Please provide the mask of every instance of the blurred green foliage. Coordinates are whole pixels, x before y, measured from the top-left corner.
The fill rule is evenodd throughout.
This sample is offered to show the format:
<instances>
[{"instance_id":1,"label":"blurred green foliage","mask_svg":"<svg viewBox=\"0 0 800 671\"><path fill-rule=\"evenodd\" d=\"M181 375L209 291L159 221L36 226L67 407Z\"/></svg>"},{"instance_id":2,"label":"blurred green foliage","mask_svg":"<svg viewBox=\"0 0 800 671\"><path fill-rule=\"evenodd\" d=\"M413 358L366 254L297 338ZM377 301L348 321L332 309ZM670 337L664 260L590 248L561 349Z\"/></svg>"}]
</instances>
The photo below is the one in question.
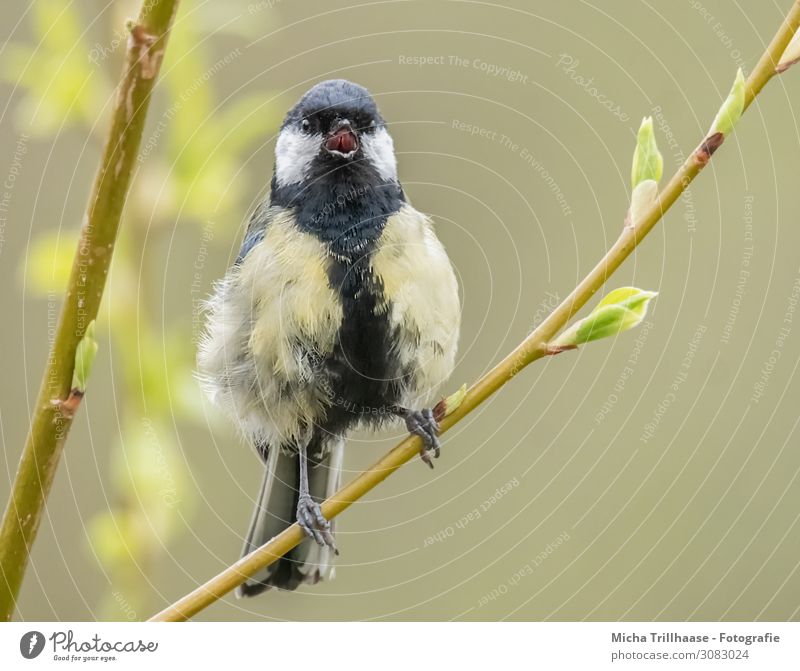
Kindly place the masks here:
<instances>
[{"instance_id":1,"label":"blurred green foliage","mask_svg":"<svg viewBox=\"0 0 800 671\"><path fill-rule=\"evenodd\" d=\"M45 138L72 124L94 125L108 98L108 84L87 59L82 38L82 21L76 10L59 2L34 2L29 13L34 40L30 43L12 43L7 46L0 72L5 81L24 88L26 92L17 109L17 120L29 134Z\"/></svg>"},{"instance_id":2,"label":"blurred green foliage","mask_svg":"<svg viewBox=\"0 0 800 671\"><path fill-rule=\"evenodd\" d=\"M210 33L220 32L219 9L206 5L181 14L172 35L145 133L113 263L112 277L98 322L98 339L110 338L119 372L114 391L121 427L118 438L104 437L94 443L113 450L106 494L107 508L98 510L88 525L89 550L105 570L111 585L98 608L99 618L121 619L148 611L147 579L171 541L192 515L194 489L186 486L190 476L173 431L202 419L192 372L195 357L190 323L159 314L161 284L148 279L164 276L158 251L169 242L176 220L180 227L205 226L211 216L232 226L241 220L247 206L242 195L249 190L247 175L238 173L245 156L277 129L281 106L270 95L236 92L222 99L215 77L245 55L240 47L218 58L212 56ZM10 44L0 77L25 91L17 119L20 130L50 145L64 131L76 131L101 148L117 79L124 60L124 15L136 15L136 5L122 1L105 21L106 43L92 45L84 27L90 22L78 7L53 0L40 0L30 11L31 42ZM73 230L39 230L21 267L28 292L41 296L66 285L78 235L78 222ZM252 31L252 20L221 26L228 31Z\"/></svg>"}]
</instances>

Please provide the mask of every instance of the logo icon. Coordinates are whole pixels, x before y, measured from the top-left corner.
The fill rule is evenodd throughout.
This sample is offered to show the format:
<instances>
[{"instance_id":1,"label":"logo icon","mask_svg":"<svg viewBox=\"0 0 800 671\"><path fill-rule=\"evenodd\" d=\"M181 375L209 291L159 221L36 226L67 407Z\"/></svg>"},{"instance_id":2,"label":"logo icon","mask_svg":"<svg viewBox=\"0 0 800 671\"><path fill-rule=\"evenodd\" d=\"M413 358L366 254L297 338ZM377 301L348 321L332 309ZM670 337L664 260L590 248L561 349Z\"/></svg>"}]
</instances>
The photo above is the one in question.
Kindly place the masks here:
<instances>
[{"instance_id":1,"label":"logo icon","mask_svg":"<svg viewBox=\"0 0 800 671\"><path fill-rule=\"evenodd\" d=\"M35 658L43 651L45 644L45 637L41 632L35 631L31 631L24 634L20 641L20 651L23 657L27 659L31 659Z\"/></svg>"}]
</instances>

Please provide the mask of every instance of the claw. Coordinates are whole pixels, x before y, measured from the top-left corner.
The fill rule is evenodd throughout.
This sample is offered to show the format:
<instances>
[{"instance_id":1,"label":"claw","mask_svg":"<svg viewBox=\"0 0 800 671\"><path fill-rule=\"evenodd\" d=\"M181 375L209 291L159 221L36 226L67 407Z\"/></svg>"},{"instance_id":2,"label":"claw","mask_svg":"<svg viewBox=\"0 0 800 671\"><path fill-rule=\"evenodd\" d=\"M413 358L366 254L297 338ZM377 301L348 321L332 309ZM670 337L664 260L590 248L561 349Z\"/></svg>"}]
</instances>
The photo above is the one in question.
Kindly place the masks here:
<instances>
[{"instance_id":1,"label":"claw","mask_svg":"<svg viewBox=\"0 0 800 671\"><path fill-rule=\"evenodd\" d=\"M435 417L433 410L428 408L422 411L423 415L427 421L433 443L434 458L440 458L440 451L441 444L438 438L438 436L440 429L439 425Z\"/></svg>"},{"instance_id":2,"label":"claw","mask_svg":"<svg viewBox=\"0 0 800 671\"><path fill-rule=\"evenodd\" d=\"M440 449L441 445L438 437L439 431L439 426L432 409L427 408L420 411L416 411L406 410L403 416L409 432L422 438L423 442L423 446L420 450L420 457L430 468L434 468L431 455L435 458L439 458L441 451Z\"/></svg>"},{"instance_id":3,"label":"claw","mask_svg":"<svg viewBox=\"0 0 800 671\"><path fill-rule=\"evenodd\" d=\"M297 520L298 524L307 536L314 539L320 546L327 547L333 550L337 556L339 553L332 534L330 531L330 522L323 516L319 504L308 496L301 496L298 502L297 513Z\"/></svg>"}]
</instances>

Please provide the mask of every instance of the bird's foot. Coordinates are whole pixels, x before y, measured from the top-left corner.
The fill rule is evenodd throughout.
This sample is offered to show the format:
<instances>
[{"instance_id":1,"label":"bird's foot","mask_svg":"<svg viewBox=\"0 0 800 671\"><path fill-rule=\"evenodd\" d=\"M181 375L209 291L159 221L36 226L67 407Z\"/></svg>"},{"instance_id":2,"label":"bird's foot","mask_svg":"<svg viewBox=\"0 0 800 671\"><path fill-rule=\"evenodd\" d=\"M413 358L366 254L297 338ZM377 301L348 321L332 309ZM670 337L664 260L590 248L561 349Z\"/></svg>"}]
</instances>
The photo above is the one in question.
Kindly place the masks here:
<instances>
[{"instance_id":1,"label":"bird's foot","mask_svg":"<svg viewBox=\"0 0 800 671\"><path fill-rule=\"evenodd\" d=\"M319 504L312 499L310 495L306 494L299 497L297 509L297 520L298 524L307 536L314 539L320 546L327 547L333 550L335 554L339 554L331 531L330 523L323 515Z\"/></svg>"},{"instance_id":2,"label":"bird's foot","mask_svg":"<svg viewBox=\"0 0 800 671\"><path fill-rule=\"evenodd\" d=\"M422 410L406 410L403 415L408 431L412 434L421 437L423 441L423 445L420 451L420 458L432 469L434 466L431 457L435 458L439 458L441 444L438 436L440 431L438 423L436 420L432 409L427 408Z\"/></svg>"}]
</instances>

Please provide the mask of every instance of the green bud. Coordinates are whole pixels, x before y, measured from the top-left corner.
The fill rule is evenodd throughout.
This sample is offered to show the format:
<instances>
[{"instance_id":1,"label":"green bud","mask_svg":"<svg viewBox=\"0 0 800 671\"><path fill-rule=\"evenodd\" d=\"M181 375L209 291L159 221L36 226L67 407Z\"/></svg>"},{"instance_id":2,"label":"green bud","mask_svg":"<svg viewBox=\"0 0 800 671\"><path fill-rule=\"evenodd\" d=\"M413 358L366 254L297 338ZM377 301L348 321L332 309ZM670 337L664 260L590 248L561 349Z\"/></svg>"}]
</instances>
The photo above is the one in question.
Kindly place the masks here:
<instances>
[{"instance_id":1,"label":"green bud","mask_svg":"<svg viewBox=\"0 0 800 671\"><path fill-rule=\"evenodd\" d=\"M721 107L712 125L709 135L716 133L720 133L724 136L728 135L732 130L744 111L745 88L745 80L741 68L739 68L732 88L727 98Z\"/></svg>"},{"instance_id":2,"label":"green bud","mask_svg":"<svg viewBox=\"0 0 800 671\"><path fill-rule=\"evenodd\" d=\"M466 384L463 384L456 392L438 402L433 410L436 420L440 421L446 416L452 413L460 406L467 394L467 388Z\"/></svg>"},{"instance_id":3,"label":"green bud","mask_svg":"<svg viewBox=\"0 0 800 671\"><path fill-rule=\"evenodd\" d=\"M467 389L466 384L462 384L462 386L455 392L445 399L445 405L447 413L449 414L456 410L461 404L466 396Z\"/></svg>"},{"instance_id":4,"label":"green bud","mask_svg":"<svg viewBox=\"0 0 800 671\"><path fill-rule=\"evenodd\" d=\"M631 174L632 188L636 187L639 183L645 180L653 180L657 182L661 179L663 168L663 158L658 149L653 127L652 117L645 117L638 132L637 143L634 153Z\"/></svg>"},{"instance_id":5,"label":"green bud","mask_svg":"<svg viewBox=\"0 0 800 671\"><path fill-rule=\"evenodd\" d=\"M637 225L658 198L658 183L654 180L644 180L635 187L632 194L629 212L629 224L633 226Z\"/></svg>"},{"instance_id":6,"label":"green bud","mask_svg":"<svg viewBox=\"0 0 800 671\"><path fill-rule=\"evenodd\" d=\"M568 349L595 340L615 335L631 329L638 325L645 317L649 301L656 296L657 292L646 291L633 287L623 287L610 292L587 317L575 323L554 341L549 345L555 349Z\"/></svg>"},{"instance_id":7,"label":"green bud","mask_svg":"<svg viewBox=\"0 0 800 671\"><path fill-rule=\"evenodd\" d=\"M83 337L76 348L75 361L72 384L72 388L75 389L81 393L85 392L87 380L90 374L92 366L98 350L98 344L95 338L95 321L93 320L87 327Z\"/></svg>"},{"instance_id":8,"label":"green bud","mask_svg":"<svg viewBox=\"0 0 800 671\"><path fill-rule=\"evenodd\" d=\"M777 73L781 73L800 60L800 30L794 34L792 39L781 57L778 65L776 69Z\"/></svg>"}]
</instances>

